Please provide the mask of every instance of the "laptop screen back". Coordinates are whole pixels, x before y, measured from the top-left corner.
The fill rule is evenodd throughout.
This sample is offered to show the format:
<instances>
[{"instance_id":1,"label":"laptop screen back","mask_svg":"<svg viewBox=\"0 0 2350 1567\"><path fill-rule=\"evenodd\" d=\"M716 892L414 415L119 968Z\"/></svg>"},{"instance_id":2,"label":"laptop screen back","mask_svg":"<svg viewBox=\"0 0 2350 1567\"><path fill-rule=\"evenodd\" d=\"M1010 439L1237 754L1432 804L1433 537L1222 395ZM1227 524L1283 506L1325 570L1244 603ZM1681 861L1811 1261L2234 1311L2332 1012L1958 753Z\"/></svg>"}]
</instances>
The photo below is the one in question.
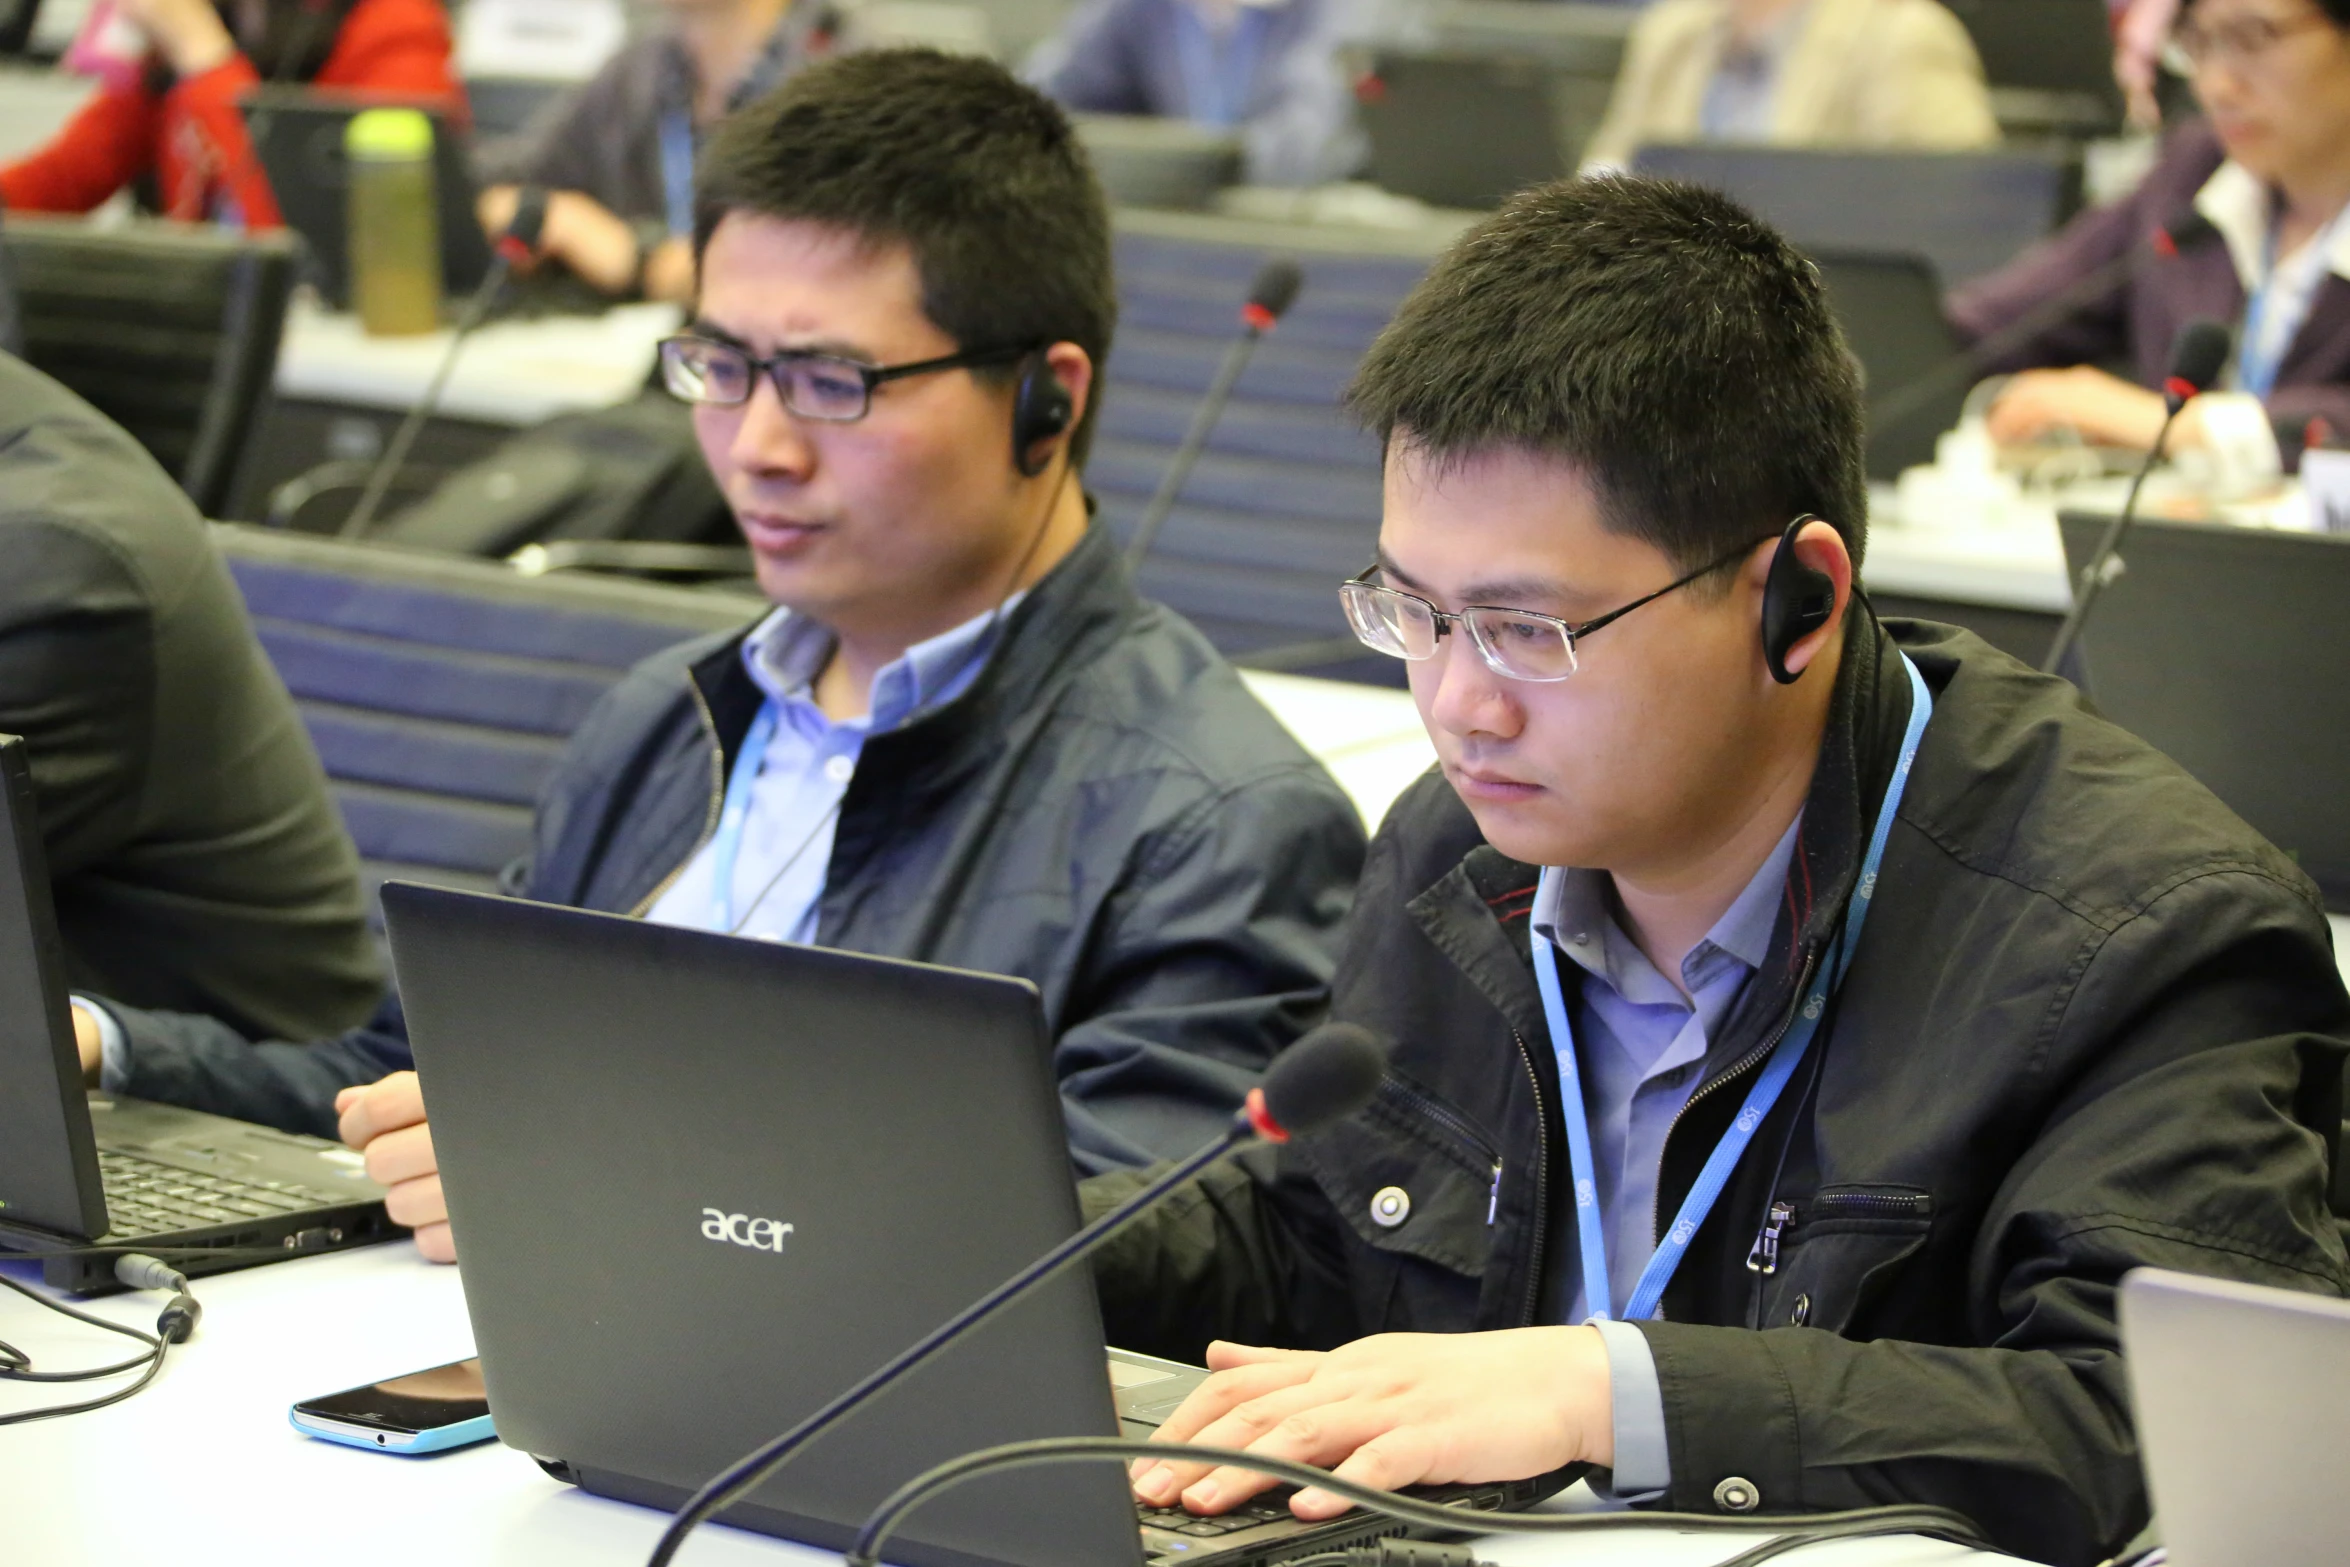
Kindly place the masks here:
<instances>
[{"instance_id":1,"label":"laptop screen back","mask_svg":"<svg viewBox=\"0 0 2350 1567\"><path fill-rule=\"evenodd\" d=\"M504 899L393 884L382 897L494 1418L507 1444L566 1465L589 1489L668 1507L1074 1231L1078 1213L1038 1001L1025 983L809 948L742 940ZM836 1549L889 1490L937 1462L994 1443L1041 1436L1117 1434L1090 1276L1068 1273L925 1366L808 1449L728 1519ZM1089 1567L1140 1560L1134 1507L1116 1466L1081 1466L992 1477L919 1512L892 1557L912 1564Z\"/></svg>"}]
</instances>

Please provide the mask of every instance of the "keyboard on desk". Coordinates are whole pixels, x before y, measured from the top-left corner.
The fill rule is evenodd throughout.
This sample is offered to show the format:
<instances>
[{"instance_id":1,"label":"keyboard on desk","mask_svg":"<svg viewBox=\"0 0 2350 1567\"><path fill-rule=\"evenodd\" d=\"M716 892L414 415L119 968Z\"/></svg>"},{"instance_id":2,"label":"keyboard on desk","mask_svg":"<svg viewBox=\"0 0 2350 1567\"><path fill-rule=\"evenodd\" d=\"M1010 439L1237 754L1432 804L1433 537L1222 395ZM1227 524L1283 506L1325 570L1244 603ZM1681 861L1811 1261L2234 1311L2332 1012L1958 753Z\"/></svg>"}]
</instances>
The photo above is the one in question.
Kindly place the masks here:
<instances>
[{"instance_id":1,"label":"keyboard on desk","mask_svg":"<svg viewBox=\"0 0 2350 1567\"><path fill-rule=\"evenodd\" d=\"M126 1236L169 1234L330 1207L350 1201L348 1196L283 1180L248 1180L187 1169L103 1148L97 1153L111 1234Z\"/></svg>"}]
</instances>

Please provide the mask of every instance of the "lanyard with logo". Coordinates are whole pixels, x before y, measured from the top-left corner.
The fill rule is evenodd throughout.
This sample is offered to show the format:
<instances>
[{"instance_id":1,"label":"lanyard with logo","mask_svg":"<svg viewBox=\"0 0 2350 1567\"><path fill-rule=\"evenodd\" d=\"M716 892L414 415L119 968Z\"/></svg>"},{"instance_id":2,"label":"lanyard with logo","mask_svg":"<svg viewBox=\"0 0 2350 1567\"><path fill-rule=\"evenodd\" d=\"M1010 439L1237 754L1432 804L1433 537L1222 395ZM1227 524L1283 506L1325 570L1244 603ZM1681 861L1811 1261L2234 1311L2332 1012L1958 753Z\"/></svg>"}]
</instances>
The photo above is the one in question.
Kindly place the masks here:
<instances>
[{"instance_id":1,"label":"lanyard with logo","mask_svg":"<svg viewBox=\"0 0 2350 1567\"><path fill-rule=\"evenodd\" d=\"M1900 756L1885 793L1833 957L1821 965L1795 1019L1763 1067L1733 1123L1712 1152L1637 1283L1622 1315L1627 1321L1652 1317L1670 1280L1744 1152L1805 1055L1830 999L1846 973L1870 908L1890 830L1932 708L1932 698L1916 666L1902 654L1913 698ZM1611 1319L1614 1302L1594 1171L1591 1135L1553 943L1538 931L1531 938L1536 975L1559 1066L1563 1118L1567 1129L1587 1311L1592 1318Z\"/></svg>"},{"instance_id":2,"label":"lanyard with logo","mask_svg":"<svg viewBox=\"0 0 2350 1567\"><path fill-rule=\"evenodd\" d=\"M2272 222L2263 238L2262 281L2248 303L2238 364L2238 388L2265 400L2273 390L2282 363L2299 334L2328 270L2330 256L2350 216L2348 205L2306 244L2301 264L2284 277L2277 255L2277 226ZM2271 311L2282 312L2272 324Z\"/></svg>"},{"instance_id":3,"label":"lanyard with logo","mask_svg":"<svg viewBox=\"0 0 2350 1567\"><path fill-rule=\"evenodd\" d=\"M685 110L673 108L662 113L659 122L659 143L667 225L671 236L689 236L693 230L693 190L695 143L690 117Z\"/></svg>"}]
</instances>

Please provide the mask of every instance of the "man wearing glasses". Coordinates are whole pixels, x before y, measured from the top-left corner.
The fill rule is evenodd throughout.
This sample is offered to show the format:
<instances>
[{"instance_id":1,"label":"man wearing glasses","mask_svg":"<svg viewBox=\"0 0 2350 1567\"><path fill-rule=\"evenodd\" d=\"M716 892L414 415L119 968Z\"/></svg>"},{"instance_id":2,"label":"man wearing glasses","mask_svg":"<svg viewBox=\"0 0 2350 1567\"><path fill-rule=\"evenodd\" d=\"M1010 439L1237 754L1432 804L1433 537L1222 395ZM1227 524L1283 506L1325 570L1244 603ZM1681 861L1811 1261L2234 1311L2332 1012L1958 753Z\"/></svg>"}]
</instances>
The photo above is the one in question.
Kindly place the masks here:
<instances>
[{"instance_id":1,"label":"man wearing glasses","mask_svg":"<svg viewBox=\"0 0 2350 1567\"><path fill-rule=\"evenodd\" d=\"M1024 976L1043 992L1077 1169L1097 1171L1188 1151L1225 1126L1256 1071L1319 1012L1364 842L1353 806L1192 628L1135 595L1077 480L1114 316L1107 210L1061 111L990 63L904 51L855 55L812 68L721 126L699 171L697 320L661 356L778 609L746 632L686 644L640 666L583 725L538 807L533 858L509 878L523 896L673 923ZM312 1046L250 1045L214 1026L104 1006L118 1038L87 1040L84 1061L120 1090L313 1131L341 1128L430 1256L453 1253L430 1138L395 999L369 1031Z\"/></svg>"},{"instance_id":2,"label":"man wearing glasses","mask_svg":"<svg viewBox=\"0 0 2350 1567\"><path fill-rule=\"evenodd\" d=\"M2327 1197L2350 1016L2315 887L2171 762L2082 709L2076 692L1949 626L1879 621L1854 586L1866 536L1861 407L1852 365L1811 267L1747 212L1687 185L1594 179L1525 192L1442 259L1367 359L1352 395L1388 451L1378 564L1341 590L1363 641L1403 660L1441 765L1386 818L1359 890L1331 1010L1392 1040L1391 1072L1365 1113L1163 1202L1097 1264L1111 1340L1218 1369L1160 1433L1324 1465L1368 1485L1501 1480L1596 1465L1619 1496L1701 1513L1798 1513L1906 1501L1955 1509L2023 1557L2087 1567L2146 1524L2112 1304L2118 1277L2145 1263L2332 1293L2350 1277ZM1144 1500L1220 1513L1267 1483L1245 1470L1138 1463ZM1087 1183L1093 1212L1134 1188L1118 1173ZM1324 1517L1344 1504L1308 1488L1294 1510Z\"/></svg>"}]
</instances>

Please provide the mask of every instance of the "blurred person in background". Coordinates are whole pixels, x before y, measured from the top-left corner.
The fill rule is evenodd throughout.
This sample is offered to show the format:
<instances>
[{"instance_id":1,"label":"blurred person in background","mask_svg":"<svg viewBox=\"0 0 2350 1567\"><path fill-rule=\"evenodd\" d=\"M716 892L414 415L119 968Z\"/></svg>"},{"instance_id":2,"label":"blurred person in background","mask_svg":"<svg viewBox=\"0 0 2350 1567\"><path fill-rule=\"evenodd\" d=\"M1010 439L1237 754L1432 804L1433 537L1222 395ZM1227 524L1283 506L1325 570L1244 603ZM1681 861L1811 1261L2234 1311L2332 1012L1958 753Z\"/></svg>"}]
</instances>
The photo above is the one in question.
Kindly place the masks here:
<instances>
[{"instance_id":1,"label":"blurred person in background","mask_svg":"<svg viewBox=\"0 0 2350 1567\"><path fill-rule=\"evenodd\" d=\"M1864 148L1967 149L1995 144L1999 136L1979 57L1961 22L1935 0L1660 0L1635 25L1606 116L1586 152L1585 170L1628 168L1642 145L1712 140Z\"/></svg>"},{"instance_id":2,"label":"blurred person in background","mask_svg":"<svg viewBox=\"0 0 2350 1567\"><path fill-rule=\"evenodd\" d=\"M504 232L523 184L551 190L541 251L602 294L683 302L693 295L692 184L695 155L709 127L830 48L827 7L809 0L660 0L666 21L622 48L593 78L548 106L519 135L482 153L480 217L492 235Z\"/></svg>"},{"instance_id":3,"label":"blurred person in background","mask_svg":"<svg viewBox=\"0 0 2350 1567\"><path fill-rule=\"evenodd\" d=\"M2179 0L2109 0L2116 32L2115 77L2125 96L2130 125L2149 131L2161 125L2162 62L2178 14Z\"/></svg>"},{"instance_id":4,"label":"blurred person in background","mask_svg":"<svg viewBox=\"0 0 2350 1567\"><path fill-rule=\"evenodd\" d=\"M2148 255L2119 288L1980 366L1987 373L2015 372L1989 411L1991 434L2003 444L2030 444L2067 431L2093 444L2143 449L2155 440L2165 414L2160 387L2175 332L2188 321L2211 316L2239 327L2238 351L2222 392L2196 399L2172 429L2172 448L2205 447L2228 472L2256 474L2294 468L2303 447L2350 431L2350 0L2185 0L2175 32L2205 116L2173 131L2154 170L2130 199L2089 212L2006 268L1954 292L1946 309L1961 337L1977 342L2197 212L2217 230L2216 241ZM2126 361L2131 381L2097 367Z\"/></svg>"},{"instance_id":5,"label":"blurred person in background","mask_svg":"<svg viewBox=\"0 0 2350 1567\"><path fill-rule=\"evenodd\" d=\"M1360 170L1369 147L1357 122L1344 52L1376 31L1373 8L1357 0L1090 0L1031 56L1022 74L1067 108L1082 113L1154 116L1237 130L1244 137L1245 177L1251 184L1300 187L1344 179Z\"/></svg>"},{"instance_id":6,"label":"blurred person in background","mask_svg":"<svg viewBox=\"0 0 2350 1567\"><path fill-rule=\"evenodd\" d=\"M143 201L168 218L275 227L279 211L245 131L238 100L263 83L291 83L412 98L456 97L448 17L440 0L118 0L117 13L143 36L146 56L139 67L107 82L47 146L0 170L0 202L22 211L86 212L127 186L150 182Z\"/></svg>"}]
</instances>

